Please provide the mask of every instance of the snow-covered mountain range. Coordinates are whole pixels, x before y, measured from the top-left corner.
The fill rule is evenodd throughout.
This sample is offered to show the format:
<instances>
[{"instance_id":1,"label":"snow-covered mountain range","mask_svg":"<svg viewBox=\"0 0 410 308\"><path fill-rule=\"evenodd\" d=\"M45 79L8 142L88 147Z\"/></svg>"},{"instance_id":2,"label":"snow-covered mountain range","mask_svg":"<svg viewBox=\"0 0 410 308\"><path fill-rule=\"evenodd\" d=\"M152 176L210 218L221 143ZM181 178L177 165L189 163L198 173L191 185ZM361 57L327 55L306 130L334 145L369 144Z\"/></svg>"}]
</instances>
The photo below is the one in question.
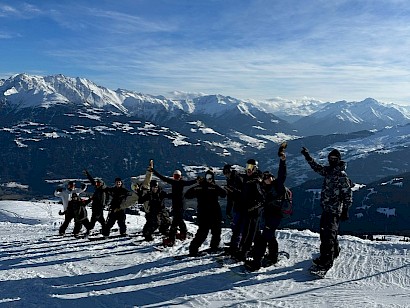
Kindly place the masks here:
<instances>
[{"instance_id":1,"label":"snow-covered mountain range","mask_svg":"<svg viewBox=\"0 0 410 308\"><path fill-rule=\"evenodd\" d=\"M392 104L385 104L369 98L361 102L347 102L325 103L310 99L297 102L275 99L263 102L242 100L217 94L211 95L176 92L171 94L169 98L138 93L122 89L110 90L83 78L73 78L60 75L43 77L20 74L0 81L0 142L2 149L0 156L0 184L13 182L29 187L22 194L39 195L48 195L54 188L51 184L63 179L82 179L82 170L86 168L109 183L117 176L125 178L143 173L150 158L154 160L156 168L164 174L170 174L176 168L183 170L184 176L194 177L211 167L218 172L218 178L223 179L220 172L225 163L230 163L240 169L250 157L256 158L262 170L277 170L277 145L284 140L288 140L288 172L287 185L291 187L301 187L319 175L313 173L300 154L301 146L307 147L314 158L321 162L326 162L327 154L332 148L338 148L348 165L348 174L355 183L367 185L388 177L410 172L410 129L408 109ZM320 189L320 184L313 182L313 186ZM301 198L308 198L302 193Z\"/></svg>"}]
</instances>

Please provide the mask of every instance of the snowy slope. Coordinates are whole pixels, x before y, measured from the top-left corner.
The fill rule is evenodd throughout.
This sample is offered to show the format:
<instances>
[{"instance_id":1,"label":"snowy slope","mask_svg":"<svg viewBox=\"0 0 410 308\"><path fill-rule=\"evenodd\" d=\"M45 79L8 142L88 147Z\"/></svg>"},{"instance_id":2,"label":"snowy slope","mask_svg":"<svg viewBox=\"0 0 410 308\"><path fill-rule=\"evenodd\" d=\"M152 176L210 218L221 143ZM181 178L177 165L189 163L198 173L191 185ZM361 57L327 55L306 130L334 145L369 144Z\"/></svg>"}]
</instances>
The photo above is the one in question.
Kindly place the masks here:
<instances>
[{"instance_id":1,"label":"snowy slope","mask_svg":"<svg viewBox=\"0 0 410 308\"><path fill-rule=\"evenodd\" d=\"M290 252L291 259L257 274L251 274L245 277L233 274L229 269L218 266L213 258L175 260L171 256L187 252L189 242L180 243L167 251L161 252L152 247L153 243L137 242L137 237L93 242L83 239L53 237L63 219L57 213L61 205L46 202L0 201L0 232L1 236L0 265L0 305L6 307L193 307L410 307L410 244L393 237L389 241L381 242L364 240L348 236L340 237L342 252L326 279L314 280L307 272L311 258L318 253L319 235L308 231L283 230L278 232L280 249ZM145 219L141 216L127 216L128 232L133 233L141 229ZM223 240L229 239L229 230L223 230ZM194 232L196 227L189 224L189 229Z\"/></svg>"}]
</instances>

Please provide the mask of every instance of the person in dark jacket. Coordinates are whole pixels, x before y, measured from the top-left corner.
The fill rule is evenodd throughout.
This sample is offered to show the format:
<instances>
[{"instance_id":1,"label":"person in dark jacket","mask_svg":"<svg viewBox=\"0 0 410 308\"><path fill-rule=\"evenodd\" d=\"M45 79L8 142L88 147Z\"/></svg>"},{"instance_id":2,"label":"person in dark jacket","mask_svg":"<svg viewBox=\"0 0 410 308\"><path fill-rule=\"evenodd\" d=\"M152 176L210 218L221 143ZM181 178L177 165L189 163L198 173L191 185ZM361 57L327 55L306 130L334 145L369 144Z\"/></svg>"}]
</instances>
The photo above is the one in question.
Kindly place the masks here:
<instances>
[{"instance_id":1,"label":"person in dark jacket","mask_svg":"<svg viewBox=\"0 0 410 308\"><path fill-rule=\"evenodd\" d=\"M259 227L260 216L264 198L263 192L261 186L262 178L261 173L258 169L258 162L253 159L248 159L246 166L246 173L242 177L242 187L240 196L241 204L241 211L243 211L243 216L242 225L237 228L243 231L239 244L231 239L230 248L230 252L234 259L238 261L244 261L253 243L257 231Z\"/></svg>"},{"instance_id":2,"label":"person in dark jacket","mask_svg":"<svg viewBox=\"0 0 410 308\"><path fill-rule=\"evenodd\" d=\"M86 208L86 202L81 199L77 193L73 193L69 202L69 206L73 211L75 224L81 228L83 226L86 228L85 237L88 237L91 227L90 222L88 218L88 214ZM78 231L76 235L78 235Z\"/></svg>"},{"instance_id":3,"label":"person in dark jacket","mask_svg":"<svg viewBox=\"0 0 410 308\"><path fill-rule=\"evenodd\" d=\"M111 198L109 206L109 213L107 219L105 230L103 230L103 234L105 237L109 236L112 226L117 222L121 236L126 236L126 215L124 209L121 208L121 205L128 195L129 195L129 191L123 187L123 183L121 178L115 178L115 186L106 188L106 190L110 197Z\"/></svg>"},{"instance_id":4,"label":"person in dark jacket","mask_svg":"<svg viewBox=\"0 0 410 308\"><path fill-rule=\"evenodd\" d=\"M170 221L167 209L165 208L164 199L166 198L170 198L172 194L164 192L159 185L158 181L154 180L151 180L149 185L150 189L147 193L139 197L139 202L142 203L148 202L147 206L150 210L146 212L145 219L146 217L146 224L144 225L142 233L146 241L152 241L153 237L152 236L155 230L159 228L160 233L164 235L168 234L168 229L170 225Z\"/></svg>"},{"instance_id":5,"label":"person in dark jacket","mask_svg":"<svg viewBox=\"0 0 410 308\"><path fill-rule=\"evenodd\" d=\"M55 190L54 195L61 198L63 206L64 211L59 211L59 215L64 215L65 217L63 224L59 227L59 234L64 235L67 228L74 217L74 213L72 207L68 205L71 200L72 194L75 193L78 195L85 191L87 189L87 185L83 183L79 189L74 186L76 185L74 181L69 181L66 189L58 188ZM78 235L82 227L82 225L75 222L73 233L74 235Z\"/></svg>"},{"instance_id":6,"label":"person in dark jacket","mask_svg":"<svg viewBox=\"0 0 410 308\"><path fill-rule=\"evenodd\" d=\"M239 211L240 203L240 195L242 187L242 181L238 174L236 170L233 170L231 165L227 164L223 168L223 173L226 178L226 186L224 187L227 193L226 217L231 220L235 218L235 213Z\"/></svg>"},{"instance_id":7,"label":"person in dark jacket","mask_svg":"<svg viewBox=\"0 0 410 308\"><path fill-rule=\"evenodd\" d=\"M211 232L210 252L217 252L219 248L219 244L221 239L222 217L221 209L218 198L226 198L226 191L215 183L214 173L209 169L205 174L205 178L200 181L200 183L193 187L189 188L185 194L185 198L190 199L197 198L197 217L198 229L194 238L191 242L189 248L189 254L192 256L197 256L199 248L207 238L209 231Z\"/></svg>"},{"instance_id":8,"label":"person in dark jacket","mask_svg":"<svg viewBox=\"0 0 410 308\"><path fill-rule=\"evenodd\" d=\"M252 252L252 258L245 261L245 266L248 270L253 271L260 269L267 247L268 249L268 254L265 258L268 264L272 264L276 263L278 259L278 244L275 233L282 219L281 205L281 201L286 191L284 183L285 182L287 173L286 168L286 156L283 150L282 152L279 152L280 158L278 173L277 179L271 172L263 172L263 180L264 202L263 206L261 228L262 232L256 235Z\"/></svg>"},{"instance_id":9,"label":"person in dark jacket","mask_svg":"<svg viewBox=\"0 0 410 308\"><path fill-rule=\"evenodd\" d=\"M103 212L106 204L107 198L106 186L103 180L99 178L93 178L87 170L84 170L84 172L91 184L94 188L94 192L92 196L92 203L91 207L92 211L90 222L90 229L94 228L96 222L99 222L101 226L101 234L105 230L106 223Z\"/></svg>"},{"instance_id":10,"label":"person in dark jacket","mask_svg":"<svg viewBox=\"0 0 410 308\"><path fill-rule=\"evenodd\" d=\"M157 172L156 170L152 169L154 175L163 181L171 185L172 189L172 211L173 217L172 222L169 233L169 237L164 239L163 245L168 246L173 246L176 238L177 231L178 227L180 231L180 239L185 241L187 234L187 228L185 223L183 219L184 209L184 198L183 191L184 187L194 185L198 180L182 180L182 174L180 170L175 170L173 174L173 178L166 177Z\"/></svg>"},{"instance_id":11,"label":"person in dark jacket","mask_svg":"<svg viewBox=\"0 0 410 308\"><path fill-rule=\"evenodd\" d=\"M329 164L325 166L318 163L311 157L307 149L303 146L301 152L313 170L324 177L321 194L321 203L322 213L320 221L320 238L321 242L320 249L320 256L312 261L314 264L326 270L332 267L334 259L339 255L340 249L337 236L340 222L348 219L348 211L352 203L352 192L351 188L352 184L346 173L346 163L341 160L341 154L337 149L333 149L328 155L328 160Z\"/></svg>"}]
</instances>

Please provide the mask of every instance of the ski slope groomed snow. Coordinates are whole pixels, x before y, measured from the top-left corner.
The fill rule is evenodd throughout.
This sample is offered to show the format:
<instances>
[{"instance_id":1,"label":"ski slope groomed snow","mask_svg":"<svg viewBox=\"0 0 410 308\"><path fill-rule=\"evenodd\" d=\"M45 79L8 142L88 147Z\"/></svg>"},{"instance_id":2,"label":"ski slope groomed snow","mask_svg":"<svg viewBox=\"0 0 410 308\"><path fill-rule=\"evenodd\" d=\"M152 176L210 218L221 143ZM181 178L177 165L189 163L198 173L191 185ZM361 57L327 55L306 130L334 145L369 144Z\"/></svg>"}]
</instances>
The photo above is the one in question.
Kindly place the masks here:
<instances>
[{"instance_id":1,"label":"ski slope groomed snow","mask_svg":"<svg viewBox=\"0 0 410 308\"><path fill-rule=\"evenodd\" d=\"M290 259L256 273L239 275L228 266L220 266L214 256L176 260L173 256L187 253L190 240L178 241L174 247L161 251L153 248L162 240L158 235L153 242L144 242L140 236L92 241L69 236L61 237L55 236L62 221L58 213L62 206L45 201L40 202L18 201L0 201L0 307L171 307L390 307L410 307L410 244L401 237L388 237L386 241L369 241L350 236L340 236L342 251L334 266L324 279L315 279L308 271L312 258L318 255L319 235L309 231L281 230L277 233L280 249L290 253ZM141 230L145 221L144 216L127 215L128 234L132 235ZM223 229L223 241L229 241L230 230ZM188 224L189 230L195 233L196 225ZM72 232L72 223L67 231ZM207 247L209 237L203 247Z\"/></svg>"}]
</instances>

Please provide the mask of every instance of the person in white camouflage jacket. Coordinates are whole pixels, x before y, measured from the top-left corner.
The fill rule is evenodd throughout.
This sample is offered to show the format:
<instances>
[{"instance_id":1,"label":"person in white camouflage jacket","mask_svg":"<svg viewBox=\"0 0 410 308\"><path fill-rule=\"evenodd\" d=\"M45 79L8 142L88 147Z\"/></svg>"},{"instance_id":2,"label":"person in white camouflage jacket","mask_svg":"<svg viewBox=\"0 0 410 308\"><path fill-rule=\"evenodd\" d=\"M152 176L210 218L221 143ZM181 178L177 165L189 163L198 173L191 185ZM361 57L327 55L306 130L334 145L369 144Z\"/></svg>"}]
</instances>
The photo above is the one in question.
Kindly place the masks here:
<instances>
[{"instance_id":1,"label":"person in white camouflage jacket","mask_svg":"<svg viewBox=\"0 0 410 308\"><path fill-rule=\"evenodd\" d=\"M307 149L303 147L301 152L313 170L324 177L321 193L321 206L323 210L320 221L320 238L321 242L320 249L320 256L312 261L316 265L328 269L332 267L334 259L338 257L340 250L338 239L337 239L340 221L344 221L349 218L348 211L352 203L352 182L348 177L346 171L346 163L341 160L341 154L337 149L333 149L328 155L328 159L329 165L324 166L316 162L310 155Z\"/></svg>"}]
</instances>

